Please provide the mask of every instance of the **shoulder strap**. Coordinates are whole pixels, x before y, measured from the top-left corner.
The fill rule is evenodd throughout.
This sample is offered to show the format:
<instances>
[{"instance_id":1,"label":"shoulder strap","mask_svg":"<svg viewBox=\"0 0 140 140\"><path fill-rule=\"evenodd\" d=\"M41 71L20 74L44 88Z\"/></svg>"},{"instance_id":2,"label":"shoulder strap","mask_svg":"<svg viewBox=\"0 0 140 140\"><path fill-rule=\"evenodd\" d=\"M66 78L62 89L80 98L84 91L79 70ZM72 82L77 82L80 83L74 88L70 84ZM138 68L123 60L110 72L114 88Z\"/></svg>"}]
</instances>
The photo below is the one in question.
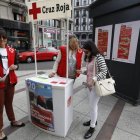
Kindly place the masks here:
<instances>
[{"instance_id":1,"label":"shoulder strap","mask_svg":"<svg viewBox=\"0 0 140 140\"><path fill-rule=\"evenodd\" d=\"M95 73L96 61L96 56L94 59L93 72L93 78L96 74Z\"/></svg>"},{"instance_id":2,"label":"shoulder strap","mask_svg":"<svg viewBox=\"0 0 140 140\"><path fill-rule=\"evenodd\" d=\"M96 69L94 68L97 68L96 64L96 60L97 58L95 56L94 61L93 72L93 76L95 76L95 71ZM110 77L112 77L107 66L107 63L106 65L109 76Z\"/></svg>"}]
</instances>

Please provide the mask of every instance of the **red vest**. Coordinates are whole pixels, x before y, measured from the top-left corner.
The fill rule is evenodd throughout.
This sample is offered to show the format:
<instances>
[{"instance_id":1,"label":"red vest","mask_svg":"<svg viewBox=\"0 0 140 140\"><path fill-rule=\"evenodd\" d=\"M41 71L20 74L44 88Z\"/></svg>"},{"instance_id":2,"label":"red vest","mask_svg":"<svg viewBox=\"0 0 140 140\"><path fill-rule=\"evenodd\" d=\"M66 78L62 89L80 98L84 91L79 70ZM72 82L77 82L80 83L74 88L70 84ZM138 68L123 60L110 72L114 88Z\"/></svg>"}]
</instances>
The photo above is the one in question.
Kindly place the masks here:
<instances>
[{"instance_id":1,"label":"red vest","mask_svg":"<svg viewBox=\"0 0 140 140\"><path fill-rule=\"evenodd\" d=\"M61 52L61 59L58 66L57 73L60 77L66 77L66 72L67 64L67 60L66 62L67 57L66 46L62 46L59 48ZM81 65L82 59L83 50L79 48L76 53L76 70L80 70L81 69ZM80 74L75 75L78 77L79 75Z\"/></svg>"},{"instance_id":2,"label":"red vest","mask_svg":"<svg viewBox=\"0 0 140 140\"><path fill-rule=\"evenodd\" d=\"M6 47L7 53L8 59L7 57L8 61L8 67L10 67L13 63L14 65L15 59L15 50L12 48L8 46ZM10 70L9 73L10 83L12 84L16 84L17 82L17 77L14 71L15 70ZM3 77L4 76L3 71L2 63L0 61L0 77ZM1 88L5 87L5 83L4 82L0 82L0 88Z\"/></svg>"}]
</instances>

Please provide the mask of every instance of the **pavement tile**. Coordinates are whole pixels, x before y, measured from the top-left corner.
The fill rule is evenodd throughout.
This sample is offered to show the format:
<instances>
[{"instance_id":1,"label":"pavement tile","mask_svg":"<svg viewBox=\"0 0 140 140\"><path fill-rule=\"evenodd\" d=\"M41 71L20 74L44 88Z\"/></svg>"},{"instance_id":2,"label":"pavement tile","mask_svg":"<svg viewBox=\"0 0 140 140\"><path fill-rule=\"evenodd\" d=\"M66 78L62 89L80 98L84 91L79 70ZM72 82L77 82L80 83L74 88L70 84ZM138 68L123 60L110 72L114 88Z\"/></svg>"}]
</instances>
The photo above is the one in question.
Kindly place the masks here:
<instances>
[{"instance_id":1,"label":"pavement tile","mask_svg":"<svg viewBox=\"0 0 140 140\"><path fill-rule=\"evenodd\" d=\"M112 138L110 139L113 140L140 140L140 137L131 133L124 131L120 129L116 128L114 133L113 134Z\"/></svg>"},{"instance_id":2,"label":"pavement tile","mask_svg":"<svg viewBox=\"0 0 140 140\"><path fill-rule=\"evenodd\" d=\"M140 116L140 106L133 106L130 104L126 103L124 109L125 110L135 113L139 114Z\"/></svg>"},{"instance_id":3,"label":"pavement tile","mask_svg":"<svg viewBox=\"0 0 140 140\"><path fill-rule=\"evenodd\" d=\"M33 140L39 135L43 132L42 131L34 126L30 123L26 124L26 126L19 129L8 136L8 140Z\"/></svg>"},{"instance_id":4,"label":"pavement tile","mask_svg":"<svg viewBox=\"0 0 140 140\"><path fill-rule=\"evenodd\" d=\"M65 138L56 136L49 134L48 134L44 132L41 133L41 134L34 138L36 139L33 140L72 140L70 138L66 137Z\"/></svg>"},{"instance_id":5,"label":"pavement tile","mask_svg":"<svg viewBox=\"0 0 140 140\"><path fill-rule=\"evenodd\" d=\"M74 110L84 115L87 115L89 111L89 103L87 98L84 100L83 100L78 104L74 107Z\"/></svg>"},{"instance_id":6,"label":"pavement tile","mask_svg":"<svg viewBox=\"0 0 140 140\"><path fill-rule=\"evenodd\" d=\"M123 111L118 122L117 127L132 134L134 134L140 137L140 115L139 114L128 111Z\"/></svg>"}]
</instances>

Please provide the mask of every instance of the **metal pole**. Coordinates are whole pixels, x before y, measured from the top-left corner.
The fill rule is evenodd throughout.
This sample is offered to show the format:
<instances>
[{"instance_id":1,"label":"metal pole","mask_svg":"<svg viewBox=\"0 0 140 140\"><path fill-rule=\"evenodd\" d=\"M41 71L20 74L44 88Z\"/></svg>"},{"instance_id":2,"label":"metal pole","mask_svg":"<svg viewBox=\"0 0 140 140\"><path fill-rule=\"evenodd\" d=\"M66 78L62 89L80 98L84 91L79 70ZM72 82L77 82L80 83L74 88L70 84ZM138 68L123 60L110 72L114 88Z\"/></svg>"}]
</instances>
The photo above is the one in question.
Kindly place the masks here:
<instances>
[{"instance_id":1,"label":"metal pole","mask_svg":"<svg viewBox=\"0 0 140 140\"><path fill-rule=\"evenodd\" d=\"M67 49L66 47L67 51L66 49L67 53L67 67L66 70L67 68L66 74L67 82L68 80L68 64L69 52L69 18L67 18Z\"/></svg>"},{"instance_id":2,"label":"metal pole","mask_svg":"<svg viewBox=\"0 0 140 140\"><path fill-rule=\"evenodd\" d=\"M36 50L35 43L36 45L35 41L36 37L35 39L35 28L34 30L35 26L34 28L34 22L32 20L32 38L33 42L34 54L35 68L35 73L37 77L37 63L36 54Z\"/></svg>"}]
</instances>

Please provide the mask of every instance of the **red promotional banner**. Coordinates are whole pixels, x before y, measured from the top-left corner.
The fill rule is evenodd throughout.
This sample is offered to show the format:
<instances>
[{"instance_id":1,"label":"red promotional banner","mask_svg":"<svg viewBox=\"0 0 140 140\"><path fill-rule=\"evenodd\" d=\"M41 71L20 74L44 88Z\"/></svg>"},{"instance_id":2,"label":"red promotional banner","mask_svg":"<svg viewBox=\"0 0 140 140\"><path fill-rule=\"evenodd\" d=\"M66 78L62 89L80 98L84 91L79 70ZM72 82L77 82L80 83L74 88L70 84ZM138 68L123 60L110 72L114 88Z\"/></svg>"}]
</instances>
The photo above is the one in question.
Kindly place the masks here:
<instances>
[{"instance_id":1,"label":"red promotional banner","mask_svg":"<svg viewBox=\"0 0 140 140\"><path fill-rule=\"evenodd\" d=\"M124 59L128 59L129 55L130 47L131 38L132 32L132 28L130 27L125 26L127 25L121 25L120 32L119 40L118 49L117 57L120 58Z\"/></svg>"},{"instance_id":2,"label":"red promotional banner","mask_svg":"<svg viewBox=\"0 0 140 140\"><path fill-rule=\"evenodd\" d=\"M107 55L108 39L108 31L106 30L98 29L98 39L97 46L99 50L103 55Z\"/></svg>"}]
</instances>

